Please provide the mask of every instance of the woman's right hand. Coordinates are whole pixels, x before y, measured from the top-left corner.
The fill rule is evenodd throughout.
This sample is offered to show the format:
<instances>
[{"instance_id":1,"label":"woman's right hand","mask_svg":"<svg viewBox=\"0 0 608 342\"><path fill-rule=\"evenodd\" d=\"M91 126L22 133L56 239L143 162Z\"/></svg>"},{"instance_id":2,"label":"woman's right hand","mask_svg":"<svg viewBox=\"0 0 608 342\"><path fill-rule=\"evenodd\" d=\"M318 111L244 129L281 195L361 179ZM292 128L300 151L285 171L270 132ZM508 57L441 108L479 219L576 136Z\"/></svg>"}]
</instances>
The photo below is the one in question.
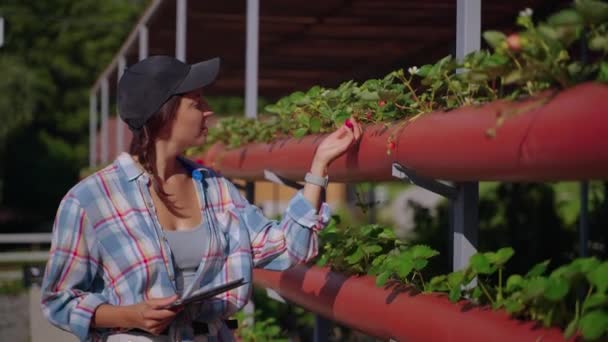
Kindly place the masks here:
<instances>
[{"instance_id":1,"label":"woman's right hand","mask_svg":"<svg viewBox=\"0 0 608 342\"><path fill-rule=\"evenodd\" d=\"M154 335L159 335L168 327L175 318L175 316L184 308L182 307L171 309L162 309L167 305L173 302L178 298L176 294L170 297L158 298L152 298L130 306L132 313L132 327L146 331Z\"/></svg>"}]
</instances>

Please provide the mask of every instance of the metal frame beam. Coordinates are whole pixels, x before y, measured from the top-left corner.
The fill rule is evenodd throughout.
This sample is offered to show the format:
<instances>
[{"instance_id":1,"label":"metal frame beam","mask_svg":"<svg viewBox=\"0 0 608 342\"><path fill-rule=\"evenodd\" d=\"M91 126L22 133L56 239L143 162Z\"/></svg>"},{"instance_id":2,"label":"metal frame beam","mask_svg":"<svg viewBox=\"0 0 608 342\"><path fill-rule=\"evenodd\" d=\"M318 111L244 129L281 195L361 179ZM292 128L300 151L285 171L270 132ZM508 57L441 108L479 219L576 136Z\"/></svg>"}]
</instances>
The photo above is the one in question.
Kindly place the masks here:
<instances>
[{"instance_id":1,"label":"metal frame beam","mask_svg":"<svg viewBox=\"0 0 608 342\"><path fill-rule=\"evenodd\" d=\"M125 149L124 138L124 133L125 123L121 120L118 114L115 121L116 127L116 154L122 153ZM126 60L124 56L120 56L118 60L117 75L117 86L126 68ZM118 113L118 106L116 109L116 113Z\"/></svg>"},{"instance_id":2,"label":"metal frame beam","mask_svg":"<svg viewBox=\"0 0 608 342\"><path fill-rule=\"evenodd\" d=\"M89 104L90 104L89 113L89 167L96 167L97 163L97 132L98 106L98 101L97 90L95 90L90 93Z\"/></svg>"},{"instance_id":3,"label":"metal frame beam","mask_svg":"<svg viewBox=\"0 0 608 342\"><path fill-rule=\"evenodd\" d=\"M107 78L103 78L101 84L101 164L104 165L108 163L109 157L109 133L108 129L109 109L109 83Z\"/></svg>"},{"instance_id":4,"label":"metal frame beam","mask_svg":"<svg viewBox=\"0 0 608 342\"><path fill-rule=\"evenodd\" d=\"M245 87L245 114L247 118L257 118L258 79L259 38L259 10L260 4L259 0L247 0L246 39L246 64Z\"/></svg>"},{"instance_id":5,"label":"metal frame beam","mask_svg":"<svg viewBox=\"0 0 608 342\"><path fill-rule=\"evenodd\" d=\"M183 62L186 62L186 46L187 42L186 38L187 34L187 10L188 4L187 0L176 0L176 46L175 55L177 59Z\"/></svg>"}]
</instances>

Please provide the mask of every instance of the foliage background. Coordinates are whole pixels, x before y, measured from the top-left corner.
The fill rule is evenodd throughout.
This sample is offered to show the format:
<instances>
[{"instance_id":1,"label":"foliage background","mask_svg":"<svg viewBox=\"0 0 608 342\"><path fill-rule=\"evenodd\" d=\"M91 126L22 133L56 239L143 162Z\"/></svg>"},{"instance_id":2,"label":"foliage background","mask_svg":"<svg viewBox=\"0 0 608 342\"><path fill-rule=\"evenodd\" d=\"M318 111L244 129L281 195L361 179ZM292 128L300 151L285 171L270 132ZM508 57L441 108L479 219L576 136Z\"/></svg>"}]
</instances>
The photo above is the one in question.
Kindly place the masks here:
<instances>
[{"instance_id":1,"label":"foliage background","mask_svg":"<svg viewBox=\"0 0 608 342\"><path fill-rule=\"evenodd\" d=\"M146 4L147 0L55 0L33 1L5 0L0 3L0 15L5 19L5 44L0 49L0 134L0 210L10 214L6 220L0 220L0 231L7 232L13 230L24 231L41 230L50 231L50 225L60 199L78 180L78 172L88 161L88 95L95 78L110 61Z\"/></svg>"}]
</instances>

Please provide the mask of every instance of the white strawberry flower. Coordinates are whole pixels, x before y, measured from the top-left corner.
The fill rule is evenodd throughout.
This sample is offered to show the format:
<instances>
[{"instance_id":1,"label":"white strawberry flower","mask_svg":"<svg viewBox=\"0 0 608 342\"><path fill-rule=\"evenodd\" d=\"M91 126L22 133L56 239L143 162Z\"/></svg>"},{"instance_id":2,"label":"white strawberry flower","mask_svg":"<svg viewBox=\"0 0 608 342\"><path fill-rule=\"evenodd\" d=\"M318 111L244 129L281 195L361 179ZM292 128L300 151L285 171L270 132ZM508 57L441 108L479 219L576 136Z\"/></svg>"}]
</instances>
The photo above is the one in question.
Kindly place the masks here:
<instances>
[{"instance_id":1,"label":"white strawberry flower","mask_svg":"<svg viewBox=\"0 0 608 342\"><path fill-rule=\"evenodd\" d=\"M417 74L417 73L419 70L417 66L413 66L409 68L408 69L409 74L413 75Z\"/></svg>"},{"instance_id":2,"label":"white strawberry flower","mask_svg":"<svg viewBox=\"0 0 608 342\"><path fill-rule=\"evenodd\" d=\"M520 14L518 15L525 17L531 17L533 14L533 10L530 8L526 8L518 13Z\"/></svg>"}]
</instances>

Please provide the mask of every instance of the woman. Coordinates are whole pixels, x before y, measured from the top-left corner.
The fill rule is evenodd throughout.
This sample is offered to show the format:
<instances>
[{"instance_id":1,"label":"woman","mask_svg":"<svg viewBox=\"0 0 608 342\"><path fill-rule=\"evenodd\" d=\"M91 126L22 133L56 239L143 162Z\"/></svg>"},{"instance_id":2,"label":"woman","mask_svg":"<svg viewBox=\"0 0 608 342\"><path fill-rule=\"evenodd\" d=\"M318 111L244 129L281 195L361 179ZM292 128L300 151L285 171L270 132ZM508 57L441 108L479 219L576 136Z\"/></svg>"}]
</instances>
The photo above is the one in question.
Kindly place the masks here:
<instances>
[{"instance_id":1,"label":"woman","mask_svg":"<svg viewBox=\"0 0 608 342\"><path fill-rule=\"evenodd\" d=\"M233 337L225 319L243 307L251 294L251 275L253 266L281 271L297 263L309 261L317 252L317 232L326 225L330 217L328 206L320 201L320 194L327 181L326 170L329 164L357 142L361 135L361 126L352 119L352 125L342 127L326 137L317 149L303 189L294 196L280 222L269 220L243 198L233 184L215 173L182 157L185 148L203 144L207 133L206 120L212 113L201 91L215 79L219 68L219 58L188 65L168 56L154 56L137 63L124 72L118 86L118 107L120 116L135 134L129 155L123 152L112 164L83 180L70 190L61 202L54 225L50 259L46 269L43 283L42 310L52 323L84 340L133 341L205 340L230 341ZM195 291L220 285L243 277L247 283L203 302L170 309L163 308L180 297L188 297Z\"/></svg>"}]
</instances>

